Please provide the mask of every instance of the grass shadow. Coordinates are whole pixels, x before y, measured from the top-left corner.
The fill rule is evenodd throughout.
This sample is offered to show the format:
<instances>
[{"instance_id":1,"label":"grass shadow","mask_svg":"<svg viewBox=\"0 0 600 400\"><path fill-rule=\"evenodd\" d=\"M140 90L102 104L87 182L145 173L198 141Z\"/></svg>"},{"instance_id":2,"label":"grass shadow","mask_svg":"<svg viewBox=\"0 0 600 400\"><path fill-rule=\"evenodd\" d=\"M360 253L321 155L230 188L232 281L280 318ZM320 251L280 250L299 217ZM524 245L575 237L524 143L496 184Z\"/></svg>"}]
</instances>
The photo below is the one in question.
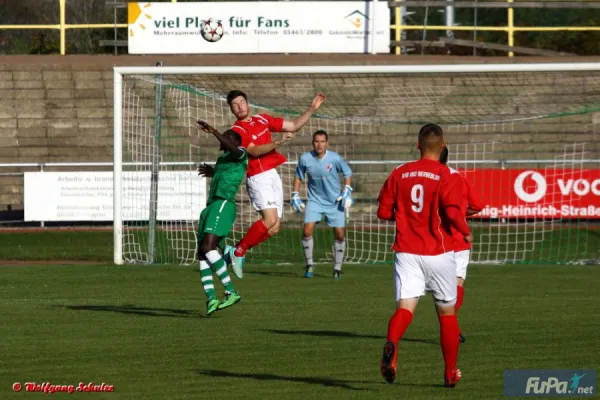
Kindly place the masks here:
<instances>
[{"instance_id":1,"label":"grass shadow","mask_svg":"<svg viewBox=\"0 0 600 400\"><path fill-rule=\"evenodd\" d=\"M385 340L387 336L381 335L373 335L342 331L320 330L292 330L270 329L263 330L263 331L274 334L289 335L297 335L320 336L332 337L351 338L361 338L370 339ZM402 338L400 342L411 342L429 344L440 344L436 341L423 339Z\"/></svg>"},{"instance_id":2,"label":"grass shadow","mask_svg":"<svg viewBox=\"0 0 600 400\"><path fill-rule=\"evenodd\" d=\"M218 370L198 370L197 373L213 377L232 378L249 379L263 381L282 381L320 385L326 387L332 387L355 391L364 391L370 389L364 388L357 388L350 385L351 384L372 383L374 382L362 381L351 381L331 378L329 377L300 377L279 375L267 373L242 373Z\"/></svg>"},{"instance_id":3,"label":"grass shadow","mask_svg":"<svg viewBox=\"0 0 600 400\"><path fill-rule=\"evenodd\" d=\"M158 308L140 307L132 305L122 305L118 306L114 305L61 305L52 307L80 311L90 311L111 312L156 317L192 318L200 315L195 311L164 308Z\"/></svg>"},{"instance_id":4,"label":"grass shadow","mask_svg":"<svg viewBox=\"0 0 600 400\"><path fill-rule=\"evenodd\" d=\"M290 272L268 271L244 271L244 274L251 274L267 276L286 277L299 277L302 275L298 272Z\"/></svg>"}]
</instances>

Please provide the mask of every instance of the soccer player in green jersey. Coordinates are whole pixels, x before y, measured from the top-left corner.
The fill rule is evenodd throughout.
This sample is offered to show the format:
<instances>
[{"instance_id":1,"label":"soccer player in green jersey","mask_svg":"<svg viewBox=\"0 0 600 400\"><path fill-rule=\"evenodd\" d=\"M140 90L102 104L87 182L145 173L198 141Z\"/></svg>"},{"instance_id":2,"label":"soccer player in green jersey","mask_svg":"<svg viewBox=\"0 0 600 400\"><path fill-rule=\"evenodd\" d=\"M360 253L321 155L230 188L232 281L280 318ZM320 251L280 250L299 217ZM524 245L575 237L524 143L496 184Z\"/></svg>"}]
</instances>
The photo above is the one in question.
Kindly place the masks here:
<instances>
[{"instance_id":1,"label":"soccer player in green jersey","mask_svg":"<svg viewBox=\"0 0 600 400\"><path fill-rule=\"evenodd\" d=\"M232 130L227 130L222 134L204 121L198 120L198 126L204 131L212 134L220 141L220 148L224 153L218 158L214 168L205 164L198 167L199 174L212 178L206 207L200 215L198 237L198 257L200 261L200 272L202 284L207 297L207 316L217 311L229 307L240 301L241 297L235 289L227 270L227 266L225 261L218 252L217 247L223 248L224 241L232 229L236 216L235 198L240 185L245 178L248 162L247 150L240 146L241 142L240 136ZM213 271L217 274L225 290L225 298L221 302L216 298L213 280Z\"/></svg>"}]
</instances>

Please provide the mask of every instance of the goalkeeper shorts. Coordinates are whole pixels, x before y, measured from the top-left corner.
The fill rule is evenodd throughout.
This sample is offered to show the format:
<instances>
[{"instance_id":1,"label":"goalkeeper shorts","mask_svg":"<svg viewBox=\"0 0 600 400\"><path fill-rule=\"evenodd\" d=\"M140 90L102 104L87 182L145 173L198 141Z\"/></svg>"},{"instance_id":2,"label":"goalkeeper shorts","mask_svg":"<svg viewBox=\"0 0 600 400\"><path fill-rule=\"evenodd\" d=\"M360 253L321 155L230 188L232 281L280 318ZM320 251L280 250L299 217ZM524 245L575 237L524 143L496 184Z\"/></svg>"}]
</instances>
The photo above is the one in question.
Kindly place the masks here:
<instances>
[{"instance_id":1,"label":"goalkeeper shorts","mask_svg":"<svg viewBox=\"0 0 600 400\"><path fill-rule=\"evenodd\" d=\"M304 223L320 222L324 215L327 225L333 228L341 228L345 227L345 215L344 213L337 204L329 206L324 206L312 201L309 199L306 206L304 219Z\"/></svg>"}]
</instances>

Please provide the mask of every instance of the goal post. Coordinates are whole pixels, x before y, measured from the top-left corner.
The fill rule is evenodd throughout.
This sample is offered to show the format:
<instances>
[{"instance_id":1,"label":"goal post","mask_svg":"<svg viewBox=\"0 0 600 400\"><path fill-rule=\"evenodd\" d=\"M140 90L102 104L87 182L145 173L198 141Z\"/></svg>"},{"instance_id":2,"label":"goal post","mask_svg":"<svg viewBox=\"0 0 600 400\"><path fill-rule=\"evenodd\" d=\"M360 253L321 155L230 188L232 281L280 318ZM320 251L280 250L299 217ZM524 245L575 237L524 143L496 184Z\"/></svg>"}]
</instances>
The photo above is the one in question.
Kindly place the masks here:
<instances>
[{"instance_id":1,"label":"goal post","mask_svg":"<svg viewBox=\"0 0 600 400\"><path fill-rule=\"evenodd\" d=\"M583 262L600 258L599 246L592 231L600 219L600 206L591 199L600 161L600 63L489 64L329 66L147 67L114 67L114 263L196 263L197 219L205 204L210 179L198 177L195 167L200 163L214 163L219 153L217 141L195 128L196 119L205 119L222 131L235 122L224 99L228 91L237 88L248 93L251 111L294 119L303 112L317 92L326 92L327 101L289 145L279 149L289 161L277 169L284 184L284 217L281 232L248 253L249 263L304 263L300 244L302 217L291 212L289 201L296 163L301 153L311 150L311 135L317 128L329 132L330 148L345 157L353 170L356 204L347 217L346 262L357 263L391 262L394 224L376 219L376 198L382 183L396 166L416 158L415 137L421 125L430 122L441 124L450 150L450 166L459 170L491 204L481 216L470 219L476 236L472 260L483 263L524 262ZM250 204L243 184L237 198L238 217L228 243L239 240L258 216ZM326 226L319 226L315 235L315 259L327 263L331 258L332 233ZM543 198L532 202L527 196L515 197L514 182L520 176L523 191L539 191L538 174L548 186ZM545 212L559 206L559 211ZM301 197L306 200L305 187Z\"/></svg>"}]
</instances>

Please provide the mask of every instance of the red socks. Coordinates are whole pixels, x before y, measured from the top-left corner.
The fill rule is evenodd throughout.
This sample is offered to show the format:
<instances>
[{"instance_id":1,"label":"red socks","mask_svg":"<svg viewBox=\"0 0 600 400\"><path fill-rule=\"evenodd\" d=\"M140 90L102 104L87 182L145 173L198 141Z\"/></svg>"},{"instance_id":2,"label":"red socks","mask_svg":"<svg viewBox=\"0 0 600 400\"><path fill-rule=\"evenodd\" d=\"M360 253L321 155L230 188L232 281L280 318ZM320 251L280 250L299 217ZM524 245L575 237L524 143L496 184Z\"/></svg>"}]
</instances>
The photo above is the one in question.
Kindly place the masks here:
<instances>
[{"instance_id":1,"label":"red socks","mask_svg":"<svg viewBox=\"0 0 600 400\"><path fill-rule=\"evenodd\" d=\"M240 257L244 256L245 252L249 249L259 244L270 236L268 233L268 229L262 220L258 220L251 226L246 234L239 243L236 247L235 256Z\"/></svg>"},{"instance_id":2,"label":"red socks","mask_svg":"<svg viewBox=\"0 0 600 400\"><path fill-rule=\"evenodd\" d=\"M440 339L445 365L445 372L447 378L456 368L459 346L459 330L458 321L456 315L448 315L446 316L439 316L440 328Z\"/></svg>"},{"instance_id":3,"label":"red socks","mask_svg":"<svg viewBox=\"0 0 600 400\"><path fill-rule=\"evenodd\" d=\"M399 308L390 319L388 326L387 341L391 342L397 345L399 341L404 334L411 322L413 317L413 313L407 309Z\"/></svg>"},{"instance_id":4,"label":"red socks","mask_svg":"<svg viewBox=\"0 0 600 400\"><path fill-rule=\"evenodd\" d=\"M464 293L464 286L457 286L457 300L455 306L455 311L458 312L461 307L463 303Z\"/></svg>"}]
</instances>

